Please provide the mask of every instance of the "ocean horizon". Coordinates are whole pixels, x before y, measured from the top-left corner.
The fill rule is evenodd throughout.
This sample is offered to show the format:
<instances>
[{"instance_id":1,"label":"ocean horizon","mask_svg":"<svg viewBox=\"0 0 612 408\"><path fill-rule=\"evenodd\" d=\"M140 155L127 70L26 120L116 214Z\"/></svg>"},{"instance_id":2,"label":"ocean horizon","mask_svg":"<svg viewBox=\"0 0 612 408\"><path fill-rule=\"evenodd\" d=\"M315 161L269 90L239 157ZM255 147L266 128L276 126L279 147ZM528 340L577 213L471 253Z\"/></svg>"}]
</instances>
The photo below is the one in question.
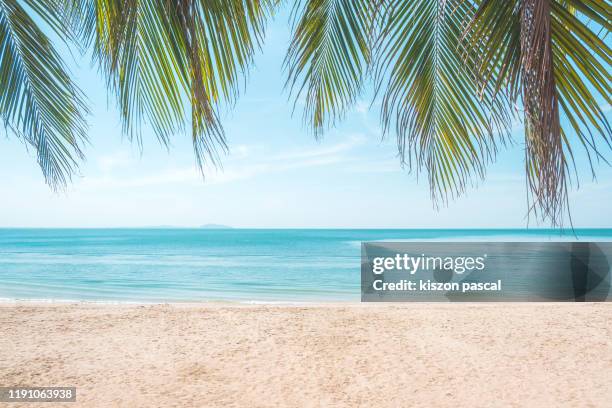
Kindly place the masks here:
<instances>
[{"instance_id":1,"label":"ocean horizon","mask_svg":"<svg viewBox=\"0 0 612 408\"><path fill-rule=\"evenodd\" d=\"M328 301L358 301L360 297L360 247L362 242L385 241L465 241L482 242L505 241L612 241L612 228L584 228L562 231L550 229L277 229L151 227L147 228L0 228L0 300L123 302L132 303L194 302L226 301L252 303L294 303Z\"/></svg>"}]
</instances>

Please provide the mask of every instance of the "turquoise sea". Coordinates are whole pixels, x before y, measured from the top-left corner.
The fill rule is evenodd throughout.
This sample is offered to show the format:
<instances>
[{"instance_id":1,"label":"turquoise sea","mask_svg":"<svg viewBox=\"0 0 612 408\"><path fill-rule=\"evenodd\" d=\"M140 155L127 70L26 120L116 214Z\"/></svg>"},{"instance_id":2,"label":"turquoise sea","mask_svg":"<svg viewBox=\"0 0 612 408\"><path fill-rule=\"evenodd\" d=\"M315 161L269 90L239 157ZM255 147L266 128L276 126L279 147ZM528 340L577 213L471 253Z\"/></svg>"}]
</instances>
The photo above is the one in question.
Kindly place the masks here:
<instances>
[{"instance_id":1,"label":"turquoise sea","mask_svg":"<svg viewBox=\"0 0 612 408\"><path fill-rule=\"evenodd\" d=\"M362 241L552 241L580 239L586 241L612 241L612 229L581 229L563 234L552 230L389 230L260 229L0 229L0 300L76 300L118 302L164 302L215 301L270 302L348 301L360 299L360 245Z\"/></svg>"}]
</instances>

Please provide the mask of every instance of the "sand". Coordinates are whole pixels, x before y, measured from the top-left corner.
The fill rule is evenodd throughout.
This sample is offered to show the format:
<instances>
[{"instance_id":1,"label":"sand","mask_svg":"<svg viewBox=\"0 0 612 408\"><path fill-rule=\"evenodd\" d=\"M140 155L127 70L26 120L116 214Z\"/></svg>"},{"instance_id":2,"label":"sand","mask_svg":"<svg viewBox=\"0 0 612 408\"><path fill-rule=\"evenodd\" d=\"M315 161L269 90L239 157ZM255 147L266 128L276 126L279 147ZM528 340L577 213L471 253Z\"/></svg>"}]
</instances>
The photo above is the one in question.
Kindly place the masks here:
<instances>
[{"instance_id":1,"label":"sand","mask_svg":"<svg viewBox=\"0 0 612 408\"><path fill-rule=\"evenodd\" d=\"M170 305L27 304L16 303L0 305L0 385L77 386L77 403L45 403L40 406L92 407L133 406L219 407L224 406L258 407L337 406L406 407L459 406L610 407L612 396L612 304L431 304L373 305L351 304L306 306ZM3 405L33 407L35 403Z\"/></svg>"}]
</instances>

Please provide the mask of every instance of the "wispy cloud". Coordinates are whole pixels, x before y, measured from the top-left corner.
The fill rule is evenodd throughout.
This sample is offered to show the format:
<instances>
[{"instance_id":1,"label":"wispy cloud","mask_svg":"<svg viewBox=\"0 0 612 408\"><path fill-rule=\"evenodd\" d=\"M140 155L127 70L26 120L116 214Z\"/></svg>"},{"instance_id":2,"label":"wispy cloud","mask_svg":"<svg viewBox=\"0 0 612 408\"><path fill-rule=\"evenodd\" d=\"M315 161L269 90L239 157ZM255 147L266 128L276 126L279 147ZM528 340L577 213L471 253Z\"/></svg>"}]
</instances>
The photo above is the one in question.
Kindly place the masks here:
<instances>
[{"instance_id":1,"label":"wispy cloud","mask_svg":"<svg viewBox=\"0 0 612 408\"><path fill-rule=\"evenodd\" d=\"M363 135L353 135L336 144L299 151L293 150L277 152L270 154L259 154L257 158L251 157L249 146L243 145L236 148L221 170L208 166L204 170L205 178L196 167L170 168L151 175L127 177L117 177L109 172L101 177L83 178L79 184L80 188L93 189L132 188L172 184L215 185L251 179L261 175L269 175L304 168L329 166L357 160L349 154L352 150L365 143L366 139ZM118 155L100 158L100 165L109 170L116 167L118 163L125 164L119 160L124 156Z\"/></svg>"},{"instance_id":2,"label":"wispy cloud","mask_svg":"<svg viewBox=\"0 0 612 408\"><path fill-rule=\"evenodd\" d=\"M243 159L249 156L252 150L250 146L246 145L237 145L239 146L231 147L230 152L231 158L236 159Z\"/></svg>"},{"instance_id":3,"label":"wispy cloud","mask_svg":"<svg viewBox=\"0 0 612 408\"><path fill-rule=\"evenodd\" d=\"M401 164L397 158L391 158L383 161L381 160L377 160L361 161L361 162L347 167L346 171L350 173L361 173L365 174L386 173L395 173L403 171Z\"/></svg>"},{"instance_id":4,"label":"wispy cloud","mask_svg":"<svg viewBox=\"0 0 612 408\"><path fill-rule=\"evenodd\" d=\"M315 148L306 150L295 150L282 152L271 155L268 159L272 161L285 161L310 158L320 158L338 154L349 151L359 146L363 145L366 141L366 136L359 134L355 134L350 136L344 141L331 145L326 145L322 144Z\"/></svg>"},{"instance_id":5,"label":"wispy cloud","mask_svg":"<svg viewBox=\"0 0 612 408\"><path fill-rule=\"evenodd\" d=\"M133 160L129 152L124 150L120 150L113 153L101 156L97 158L96 162L99 169L104 173L108 173L118 168L127 167Z\"/></svg>"}]
</instances>

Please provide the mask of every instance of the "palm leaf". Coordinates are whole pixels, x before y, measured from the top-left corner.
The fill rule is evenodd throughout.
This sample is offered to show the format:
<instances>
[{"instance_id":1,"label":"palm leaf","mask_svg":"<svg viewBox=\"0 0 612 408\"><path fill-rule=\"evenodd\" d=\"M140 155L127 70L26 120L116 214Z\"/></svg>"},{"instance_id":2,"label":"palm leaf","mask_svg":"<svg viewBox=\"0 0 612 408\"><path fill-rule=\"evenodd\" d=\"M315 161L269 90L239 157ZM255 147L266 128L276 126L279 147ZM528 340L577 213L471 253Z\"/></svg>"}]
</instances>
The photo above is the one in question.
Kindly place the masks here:
<instances>
[{"instance_id":1,"label":"palm leaf","mask_svg":"<svg viewBox=\"0 0 612 408\"><path fill-rule=\"evenodd\" d=\"M6 128L12 131L26 143L34 148L46 182L55 188L63 186L75 171L79 160L82 156L81 145L86 139L86 126L83 115L87 111L81 95L71 80L59 56L48 39L21 4L15 0L0 0L0 114ZM55 7L55 3L29 0L26 4L55 30L62 33L65 28Z\"/></svg>"},{"instance_id":2,"label":"palm leaf","mask_svg":"<svg viewBox=\"0 0 612 408\"><path fill-rule=\"evenodd\" d=\"M590 160L592 156L603 158L598 146L602 142L610 144L610 126L600 106L602 102L610 104L610 49L602 38L610 30L611 10L607 2L569 0L565 1L545 0L484 0L470 26L472 38L482 39L476 48L483 50L478 68L479 77L496 84L497 89L506 89L515 102L520 102L524 110L526 157L526 168L531 207L540 218L551 220L553 224L561 223L568 210L567 198L570 164L573 160L572 143L578 143L585 148Z\"/></svg>"},{"instance_id":3,"label":"palm leaf","mask_svg":"<svg viewBox=\"0 0 612 408\"><path fill-rule=\"evenodd\" d=\"M473 180L484 176L486 164L494 158L499 143L505 142L510 122L505 94L496 93L492 82L485 82L479 86L466 61L473 61L477 56L473 50L465 50L459 47L465 24L472 16L475 10L469 3L461 0L433 1L417 1L395 2L386 17L376 63L378 85L383 92L382 119L386 131L393 127L396 134L400 156L410 167L427 173L433 199L444 201L463 192Z\"/></svg>"},{"instance_id":4,"label":"palm leaf","mask_svg":"<svg viewBox=\"0 0 612 408\"><path fill-rule=\"evenodd\" d=\"M370 0L308 0L296 2L294 9L296 19L294 32L285 63L288 68L288 78L287 83L297 102L303 95L305 99L304 120L318 137L326 126L334 124L354 102L361 88L363 79L371 58L370 37L375 27L378 2Z\"/></svg>"},{"instance_id":5,"label":"palm leaf","mask_svg":"<svg viewBox=\"0 0 612 408\"><path fill-rule=\"evenodd\" d=\"M239 80L250 64L255 51L263 37L266 19L271 13L276 2L272 0L80 0L72 0L72 16L78 18L77 30L85 40L93 41L95 56L117 97L123 121L125 135L140 141L144 124L148 124L160 141L167 145L172 135L190 126L198 163L201 167L207 157L216 162L217 148L226 149L224 132L219 119L218 109L221 102L232 103L239 92Z\"/></svg>"}]
</instances>

